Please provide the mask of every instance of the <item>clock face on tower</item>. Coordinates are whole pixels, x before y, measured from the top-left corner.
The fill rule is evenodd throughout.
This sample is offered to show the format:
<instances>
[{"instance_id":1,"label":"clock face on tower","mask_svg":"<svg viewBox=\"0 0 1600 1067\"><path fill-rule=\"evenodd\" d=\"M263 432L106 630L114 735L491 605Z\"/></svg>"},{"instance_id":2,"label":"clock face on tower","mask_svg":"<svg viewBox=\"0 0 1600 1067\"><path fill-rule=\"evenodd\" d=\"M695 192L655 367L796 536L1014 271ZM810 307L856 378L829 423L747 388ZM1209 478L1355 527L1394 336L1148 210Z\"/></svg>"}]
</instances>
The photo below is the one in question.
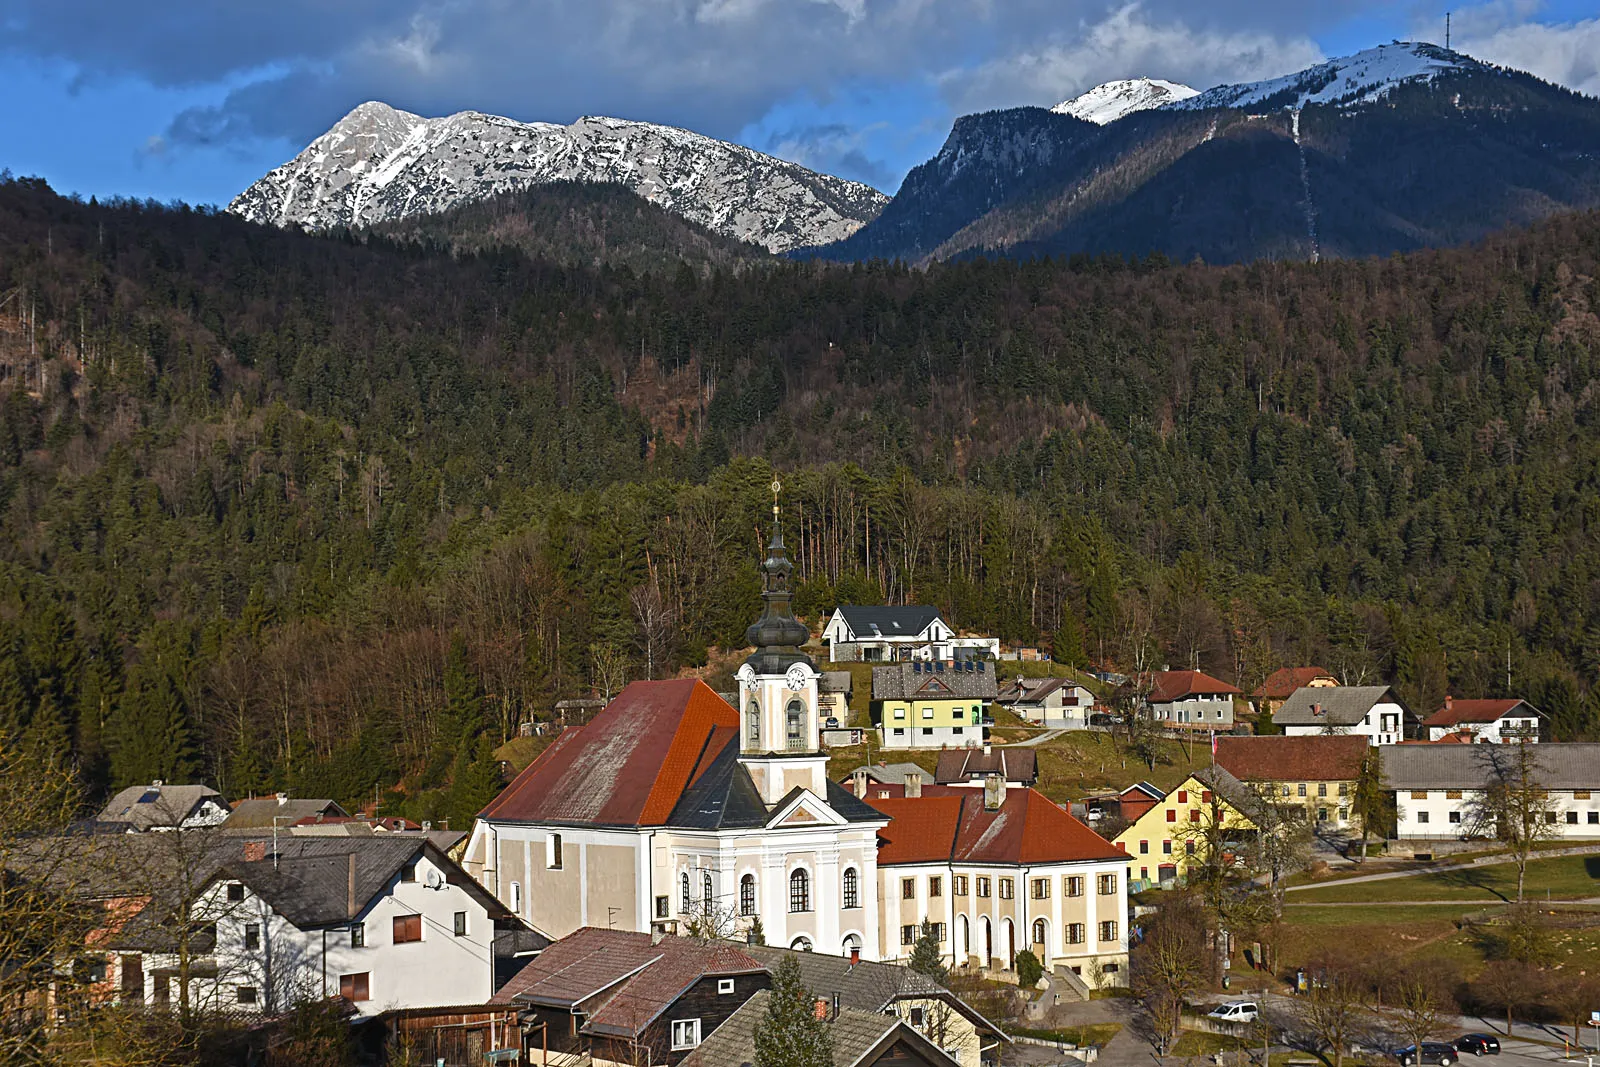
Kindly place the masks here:
<instances>
[{"instance_id":1,"label":"clock face on tower","mask_svg":"<svg viewBox=\"0 0 1600 1067\"><path fill-rule=\"evenodd\" d=\"M808 676L808 672L803 664L793 664L786 673L786 687L792 691L804 690Z\"/></svg>"}]
</instances>

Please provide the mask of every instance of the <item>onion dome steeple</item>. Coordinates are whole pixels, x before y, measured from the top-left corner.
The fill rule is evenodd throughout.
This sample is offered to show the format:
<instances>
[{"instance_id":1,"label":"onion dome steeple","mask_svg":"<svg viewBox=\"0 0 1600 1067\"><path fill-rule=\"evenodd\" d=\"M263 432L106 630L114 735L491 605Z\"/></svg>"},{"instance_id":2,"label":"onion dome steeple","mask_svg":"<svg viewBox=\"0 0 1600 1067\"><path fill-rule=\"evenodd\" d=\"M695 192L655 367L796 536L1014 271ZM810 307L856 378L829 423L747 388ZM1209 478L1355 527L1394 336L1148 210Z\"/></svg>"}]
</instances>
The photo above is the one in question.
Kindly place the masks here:
<instances>
[{"instance_id":1,"label":"onion dome steeple","mask_svg":"<svg viewBox=\"0 0 1600 1067\"><path fill-rule=\"evenodd\" d=\"M757 649L746 661L758 675L781 675L794 663L803 663L815 669L815 663L800 649L810 638L809 630L792 614L790 581L794 567L787 558L781 531L778 498L782 485L775 477L770 487L773 493L773 527L766 558L762 564L764 606L761 616L747 630L745 639Z\"/></svg>"}]
</instances>

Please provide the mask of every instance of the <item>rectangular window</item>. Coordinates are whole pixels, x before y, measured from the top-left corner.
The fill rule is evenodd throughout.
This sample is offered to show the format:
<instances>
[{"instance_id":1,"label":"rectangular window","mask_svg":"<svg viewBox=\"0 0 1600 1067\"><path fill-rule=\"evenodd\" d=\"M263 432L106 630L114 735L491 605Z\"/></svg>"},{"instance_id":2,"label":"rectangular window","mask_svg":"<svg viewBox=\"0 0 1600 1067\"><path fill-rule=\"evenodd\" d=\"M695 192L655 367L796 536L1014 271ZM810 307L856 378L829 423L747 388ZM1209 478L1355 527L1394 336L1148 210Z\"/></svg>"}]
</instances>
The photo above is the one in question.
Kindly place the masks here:
<instances>
[{"instance_id":1,"label":"rectangular window","mask_svg":"<svg viewBox=\"0 0 1600 1067\"><path fill-rule=\"evenodd\" d=\"M351 924L350 931L350 947L357 948L365 947L366 941L366 937L365 924L360 922Z\"/></svg>"},{"instance_id":2,"label":"rectangular window","mask_svg":"<svg viewBox=\"0 0 1600 1067\"><path fill-rule=\"evenodd\" d=\"M1201 813L1199 809L1192 809L1189 813L1189 821L1192 823L1196 823L1200 821Z\"/></svg>"},{"instance_id":3,"label":"rectangular window","mask_svg":"<svg viewBox=\"0 0 1600 1067\"><path fill-rule=\"evenodd\" d=\"M1452 789L1445 792L1446 799L1462 799L1462 791L1458 789Z\"/></svg>"},{"instance_id":4,"label":"rectangular window","mask_svg":"<svg viewBox=\"0 0 1600 1067\"><path fill-rule=\"evenodd\" d=\"M1202 803L1207 804L1212 804L1213 795L1211 790L1206 790L1202 792Z\"/></svg>"},{"instance_id":5,"label":"rectangular window","mask_svg":"<svg viewBox=\"0 0 1600 1067\"><path fill-rule=\"evenodd\" d=\"M925 1015L925 1009L921 1007L913 1007L909 1009L909 1022L912 1027L916 1028L920 1028L924 1025Z\"/></svg>"},{"instance_id":6,"label":"rectangular window","mask_svg":"<svg viewBox=\"0 0 1600 1067\"><path fill-rule=\"evenodd\" d=\"M1164 839L1162 843L1162 853L1165 855L1171 855L1173 850L1171 839Z\"/></svg>"},{"instance_id":7,"label":"rectangular window","mask_svg":"<svg viewBox=\"0 0 1600 1067\"><path fill-rule=\"evenodd\" d=\"M1453 810L1447 813L1448 822L1454 824L1459 824L1461 821L1461 812L1459 811Z\"/></svg>"},{"instance_id":8,"label":"rectangular window","mask_svg":"<svg viewBox=\"0 0 1600 1067\"><path fill-rule=\"evenodd\" d=\"M416 862L408 862L401 868L399 881L403 883L414 883L416 880Z\"/></svg>"},{"instance_id":9,"label":"rectangular window","mask_svg":"<svg viewBox=\"0 0 1600 1067\"><path fill-rule=\"evenodd\" d=\"M939 876L930 876L928 880L928 896L931 898L937 898L942 897L942 878Z\"/></svg>"},{"instance_id":10,"label":"rectangular window","mask_svg":"<svg viewBox=\"0 0 1600 1067\"><path fill-rule=\"evenodd\" d=\"M249 923L244 926L244 947L246 951L254 951L259 950L261 942L261 926L257 923Z\"/></svg>"},{"instance_id":11,"label":"rectangular window","mask_svg":"<svg viewBox=\"0 0 1600 1067\"><path fill-rule=\"evenodd\" d=\"M894 728L892 732L893 732L893 736L904 736L906 731L902 728Z\"/></svg>"},{"instance_id":12,"label":"rectangular window","mask_svg":"<svg viewBox=\"0 0 1600 1067\"><path fill-rule=\"evenodd\" d=\"M561 834L554 834L546 839L547 853L547 869L559 870L563 868L564 856L562 838Z\"/></svg>"},{"instance_id":13,"label":"rectangular window","mask_svg":"<svg viewBox=\"0 0 1600 1067\"><path fill-rule=\"evenodd\" d=\"M912 878L903 878L901 881L901 900L915 900L915 880Z\"/></svg>"},{"instance_id":14,"label":"rectangular window","mask_svg":"<svg viewBox=\"0 0 1600 1067\"><path fill-rule=\"evenodd\" d=\"M902 708L895 708L894 711L893 718L897 720L904 720L905 716L905 710Z\"/></svg>"},{"instance_id":15,"label":"rectangular window","mask_svg":"<svg viewBox=\"0 0 1600 1067\"><path fill-rule=\"evenodd\" d=\"M227 900L234 903L241 902L245 899L245 886L241 883L230 883L227 887Z\"/></svg>"},{"instance_id":16,"label":"rectangular window","mask_svg":"<svg viewBox=\"0 0 1600 1067\"><path fill-rule=\"evenodd\" d=\"M991 895L991 883L989 878L981 876L977 878L977 896L980 898L989 898Z\"/></svg>"},{"instance_id":17,"label":"rectangular window","mask_svg":"<svg viewBox=\"0 0 1600 1067\"><path fill-rule=\"evenodd\" d=\"M340 995L347 1000L355 1002L370 1000L369 979L369 972L362 972L340 976Z\"/></svg>"},{"instance_id":18,"label":"rectangular window","mask_svg":"<svg viewBox=\"0 0 1600 1067\"><path fill-rule=\"evenodd\" d=\"M943 943L947 940L946 931L946 924L942 922L932 924L933 931L936 941Z\"/></svg>"},{"instance_id":19,"label":"rectangular window","mask_svg":"<svg viewBox=\"0 0 1600 1067\"><path fill-rule=\"evenodd\" d=\"M999 879L999 891L1000 899L1009 900L1014 899L1014 879L1008 877Z\"/></svg>"},{"instance_id":20,"label":"rectangular window","mask_svg":"<svg viewBox=\"0 0 1600 1067\"><path fill-rule=\"evenodd\" d=\"M1196 842L1192 840L1185 841L1185 854L1191 856L1195 855L1196 847Z\"/></svg>"},{"instance_id":21,"label":"rectangular window","mask_svg":"<svg viewBox=\"0 0 1600 1067\"><path fill-rule=\"evenodd\" d=\"M922 718L925 720L932 720L934 716L934 709L931 707L925 707L922 712Z\"/></svg>"},{"instance_id":22,"label":"rectangular window","mask_svg":"<svg viewBox=\"0 0 1600 1067\"><path fill-rule=\"evenodd\" d=\"M687 1020L673 1020L672 1025L671 1038L672 1050L677 1051L693 1049L699 1045L701 1040L701 1022L699 1018Z\"/></svg>"},{"instance_id":23,"label":"rectangular window","mask_svg":"<svg viewBox=\"0 0 1600 1067\"><path fill-rule=\"evenodd\" d=\"M1545 814L1544 822L1548 824L1555 824L1557 821L1557 813L1553 811L1547 811Z\"/></svg>"},{"instance_id":24,"label":"rectangular window","mask_svg":"<svg viewBox=\"0 0 1600 1067\"><path fill-rule=\"evenodd\" d=\"M918 927L914 924L901 925L901 942L902 946L910 946L914 945L917 939Z\"/></svg>"},{"instance_id":25,"label":"rectangular window","mask_svg":"<svg viewBox=\"0 0 1600 1067\"><path fill-rule=\"evenodd\" d=\"M1409 797L1414 800L1424 800L1428 799L1428 792L1425 790L1412 790Z\"/></svg>"},{"instance_id":26,"label":"rectangular window","mask_svg":"<svg viewBox=\"0 0 1600 1067\"><path fill-rule=\"evenodd\" d=\"M1340 807L1338 810L1338 819L1342 822L1347 821L1349 817L1349 811L1347 807Z\"/></svg>"},{"instance_id":27,"label":"rectangular window","mask_svg":"<svg viewBox=\"0 0 1600 1067\"><path fill-rule=\"evenodd\" d=\"M1178 803L1181 805L1188 803L1188 790L1180 790L1178 793Z\"/></svg>"},{"instance_id":28,"label":"rectangular window","mask_svg":"<svg viewBox=\"0 0 1600 1067\"><path fill-rule=\"evenodd\" d=\"M1098 880L1098 891L1100 895L1115 895L1118 890L1118 876L1115 874L1101 874Z\"/></svg>"},{"instance_id":29,"label":"rectangular window","mask_svg":"<svg viewBox=\"0 0 1600 1067\"><path fill-rule=\"evenodd\" d=\"M1591 791L1586 789L1584 790L1573 790L1573 798L1586 800L1591 798Z\"/></svg>"},{"instance_id":30,"label":"rectangular window","mask_svg":"<svg viewBox=\"0 0 1600 1067\"><path fill-rule=\"evenodd\" d=\"M1416 822L1420 824L1425 824L1429 823L1429 811L1424 810L1416 812Z\"/></svg>"},{"instance_id":31,"label":"rectangular window","mask_svg":"<svg viewBox=\"0 0 1600 1067\"><path fill-rule=\"evenodd\" d=\"M1307 784L1302 782L1297 784L1297 795L1299 798L1303 798L1307 797Z\"/></svg>"},{"instance_id":32,"label":"rectangular window","mask_svg":"<svg viewBox=\"0 0 1600 1067\"><path fill-rule=\"evenodd\" d=\"M1099 940L1103 942L1108 942L1117 940L1118 934L1118 923L1114 920L1102 921L1099 925Z\"/></svg>"},{"instance_id":33,"label":"rectangular window","mask_svg":"<svg viewBox=\"0 0 1600 1067\"><path fill-rule=\"evenodd\" d=\"M1348 782L1339 782L1337 785L1337 795L1340 797L1344 797L1348 795Z\"/></svg>"},{"instance_id":34,"label":"rectangular window","mask_svg":"<svg viewBox=\"0 0 1600 1067\"><path fill-rule=\"evenodd\" d=\"M395 916L393 919L392 934L394 944L418 942L422 939L422 918L420 914Z\"/></svg>"},{"instance_id":35,"label":"rectangular window","mask_svg":"<svg viewBox=\"0 0 1600 1067\"><path fill-rule=\"evenodd\" d=\"M1081 876L1066 876L1064 880L1065 882L1066 895L1069 897L1081 897L1084 893L1084 878Z\"/></svg>"},{"instance_id":36,"label":"rectangular window","mask_svg":"<svg viewBox=\"0 0 1600 1067\"><path fill-rule=\"evenodd\" d=\"M1031 894L1032 898L1037 900L1048 899L1050 895L1051 880L1047 878L1036 878L1031 880Z\"/></svg>"},{"instance_id":37,"label":"rectangular window","mask_svg":"<svg viewBox=\"0 0 1600 1067\"><path fill-rule=\"evenodd\" d=\"M932 736L934 733L934 728L930 727L923 727L920 733L924 736Z\"/></svg>"},{"instance_id":38,"label":"rectangular window","mask_svg":"<svg viewBox=\"0 0 1600 1067\"><path fill-rule=\"evenodd\" d=\"M515 913L521 914L522 906L522 902L521 883L514 881L510 884L511 910Z\"/></svg>"},{"instance_id":39,"label":"rectangular window","mask_svg":"<svg viewBox=\"0 0 1600 1067\"><path fill-rule=\"evenodd\" d=\"M1145 855L1149 853L1149 844L1148 840L1139 840L1138 854Z\"/></svg>"},{"instance_id":40,"label":"rectangular window","mask_svg":"<svg viewBox=\"0 0 1600 1067\"><path fill-rule=\"evenodd\" d=\"M1327 786L1327 782L1319 782L1317 785L1317 796L1322 799L1328 795Z\"/></svg>"},{"instance_id":41,"label":"rectangular window","mask_svg":"<svg viewBox=\"0 0 1600 1067\"><path fill-rule=\"evenodd\" d=\"M1072 923L1065 926L1066 934L1066 944L1071 945L1080 945L1085 942L1086 934L1086 928L1084 923Z\"/></svg>"},{"instance_id":42,"label":"rectangular window","mask_svg":"<svg viewBox=\"0 0 1600 1067\"><path fill-rule=\"evenodd\" d=\"M1592 825L1595 824L1600 824L1600 811L1589 811L1587 814L1587 823Z\"/></svg>"},{"instance_id":43,"label":"rectangular window","mask_svg":"<svg viewBox=\"0 0 1600 1067\"><path fill-rule=\"evenodd\" d=\"M253 1005L257 1003L258 996L258 992L255 987L241 986L236 988L236 1002L243 1005Z\"/></svg>"},{"instance_id":44,"label":"rectangular window","mask_svg":"<svg viewBox=\"0 0 1600 1067\"><path fill-rule=\"evenodd\" d=\"M659 895L655 897L655 918L664 918L670 917L670 897L666 895Z\"/></svg>"},{"instance_id":45,"label":"rectangular window","mask_svg":"<svg viewBox=\"0 0 1600 1067\"><path fill-rule=\"evenodd\" d=\"M717 991L719 995L729 995L735 993L735 979L719 979Z\"/></svg>"},{"instance_id":46,"label":"rectangular window","mask_svg":"<svg viewBox=\"0 0 1600 1067\"><path fill-rule=\"evenodd\" d=\"M1578 813L1575 811L1569 811L1565 813L1567 823L1575 825L1578 823Z\"/></svg>"},{"instance_id":47,"label":"rectangular window","mask_svg":"<svg viewBox=\"0 0 1600 1067\"><path fill-rule=\"evenodd\" d=\"M1165 813L1166 822L1171 823L1175 823L1177 820L1177 812L1173 809L1167 809Z\"/></svg>"},{"instance_id":48,"label":"rectangular window","mask_svg":"<svg viewBox=\"0 0 1600 1067\"><path fill-rule=\"evenodd\" d=\"M968 876L962 875L957 875L953 877L953 889L956 896L967 897L969 887Z\"/></svg>"},{"instance_id":49,"label":"rectangular window","mask_svg":"<svg viewBox=\"0 0 1600 1067\"><path fill-rule=\"evenodd\" d=\"M468 933L468 916L466 911L458 911L453 913L453 935L457 937L465 937Z\"/></svg>"}]
</instances>

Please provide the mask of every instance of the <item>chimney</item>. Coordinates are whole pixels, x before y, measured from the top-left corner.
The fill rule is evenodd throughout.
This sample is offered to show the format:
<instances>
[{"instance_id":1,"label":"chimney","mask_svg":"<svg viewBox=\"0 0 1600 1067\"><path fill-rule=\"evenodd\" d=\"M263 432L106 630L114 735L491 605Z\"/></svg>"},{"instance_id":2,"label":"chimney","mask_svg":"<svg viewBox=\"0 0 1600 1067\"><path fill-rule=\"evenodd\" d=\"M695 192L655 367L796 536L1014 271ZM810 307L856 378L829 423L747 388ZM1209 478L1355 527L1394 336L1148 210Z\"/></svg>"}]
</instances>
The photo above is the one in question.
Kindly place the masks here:
<instances>
[{"instance_id":1,"label":"chimney","mask_svg":"<svg viewBox=\"0 0 1600 1067\"><path fill-rule=\"evenodd\" d=\"M852 944L849 957L852 967L860 962L860 947Z\"/></svg>"},{"instance_id":2,"label":"chimney","mask_svg":"<svg viewBox=\"0 0 1600 1067\"><path fill-rule=\"evenodd\" d=\"M1311 706L1311 713L1315 716L1322 716L1324 713L1324 709L1320 703L1313 703Z\"/></svg>"},{"instance_id":3,"label":"chimney","mask_svg":"<svg viewBox=\"0 0 1600 1067\"><path fill-rule=\"evenodd\" d=\"M262 841L246 841L243 846L243 858L245 862L260 862L266 859L266 843Z\"/></svg>"},{"instance_id":4,"label":"chimney","mask_svg":"<svg viewBox=\"0 0 1600 1067\"><path fill-rule=\"evenodd\" d=\"M985 756L990 756L992 753L991 742L985 741L982 746L982 751Z\"/></svg>"},{"instance_id":5,"label":"chimney","mask_svg":"<svg viewBox=\"0 0 1600 1067\"><path fill-rule=\"evenodd\" d=\"M836 1019L839 1017L841 1004L841 994L835 991L831 996L830 1013L829 1019ZM853 950L856 955L858 955L859 950Z\"/></svg>"},{"instance_id":6,"label":"chimney","mask_svg":"<svg viewBox=\"0 0 1600 1067\"><path fill-rule=\"evenodd\" d=\"M864 769L856 772L852 778L852 791L857 799L864 799L866 795L868 786L868 778Z\"/></svg>"},{"instance_id":7,"label":"chimney","mask_svg":"<svg viewBox=\"0 0 1600 1067\"><path fill-rule=\"evenodd\" d=\"M152 788L158 791L163 787L165 781L158 779L152 781Z\"/></svg>"},{"instance_id":8,"label":"chimney","mask_svg":"<svg viewBox=\"0 0 1600 1067\"><path fill-rule=\"evenodd\" d=\"M357 913L356 884L356 855L353 851L348 854L347 897L347 916L353 919Z\"/></svg>"},{"instance_id":9,"label":"chimney","mask_svg":"<svg viewBox=\"0 0 1600 1067\"><path fill-rule=\"evenodd\" d=\"M906 773L904 784L905 788L904 794L906 798L921 798L922 777L920 773Z\"/></svg>"},{"instance_id":10,"label":"chimney","mask_svg":"<svg viewBox=\"0 0 1600 1067\"><path fill-rule=\"evenodd\" d=\"M997 774L991 774L985 777L984 786L984 802L985 810L992 812L997 811L1003 806L1007 787L1006 778Z\"/></svg>"},{"instance_id":11,"label":"chimney","mask_svg":"<svg viewBox=\"0 0 1600 1067\"><path fill-rule=\"evenodd\" d=\"M1453 706L1453 698L1451 695L1447 694L1445 698L1445 708L1448 712Z\"/></svg>"},{"instance_id":12,"label":"chimney","mask_svg":"<svg viewBox=\"0 0 1600 1067\"><path fill-rule=\"evenodd\" d=\"M829 1017L829 1000L818 996L815 1000L814 1011L815 1018L819 1020L827 1020Z\"/></svg>"}]
</instances>

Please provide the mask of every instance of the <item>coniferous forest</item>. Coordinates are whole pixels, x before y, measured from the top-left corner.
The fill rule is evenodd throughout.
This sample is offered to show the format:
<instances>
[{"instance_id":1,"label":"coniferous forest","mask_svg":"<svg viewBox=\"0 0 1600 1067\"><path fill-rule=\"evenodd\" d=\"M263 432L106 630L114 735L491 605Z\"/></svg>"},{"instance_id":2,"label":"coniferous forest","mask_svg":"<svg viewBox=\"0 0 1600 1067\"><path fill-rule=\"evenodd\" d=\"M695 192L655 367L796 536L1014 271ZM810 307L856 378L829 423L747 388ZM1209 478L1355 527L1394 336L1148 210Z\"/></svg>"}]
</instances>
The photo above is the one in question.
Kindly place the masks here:
<instances>
[{"instance_id":1,"label":"coniferous forest","mask_svg":"<svg viewBox=\"0 0 1600 1067\"><path fill-rule=\"evenodd\" d=\"M704 663L713 650L738 644L754 612L772 469L782 473L787 539L802 580L797 607L812 620L838 602L928 601L961 626L1047 647L1074 664L1198 666L1249 689L1277 665L1319 663L1350 681L1389 681L1424 715L1451 693L1526 696L1551 715L1558 739L1600 737L1600 215L1568 215L1470 247L1375 260L1220 267L1106 259L859 266L633 255L620 267L490 246L453 253L399 238L286 233L188 207L66 200L32 179L0 182L0 722L77 758L93 791L147 779L208 779L232 796L280 788L429 817L468 818L498 786L492 751L525 716L546 714L555 699Z\"/></svg>"}]
</instances>

